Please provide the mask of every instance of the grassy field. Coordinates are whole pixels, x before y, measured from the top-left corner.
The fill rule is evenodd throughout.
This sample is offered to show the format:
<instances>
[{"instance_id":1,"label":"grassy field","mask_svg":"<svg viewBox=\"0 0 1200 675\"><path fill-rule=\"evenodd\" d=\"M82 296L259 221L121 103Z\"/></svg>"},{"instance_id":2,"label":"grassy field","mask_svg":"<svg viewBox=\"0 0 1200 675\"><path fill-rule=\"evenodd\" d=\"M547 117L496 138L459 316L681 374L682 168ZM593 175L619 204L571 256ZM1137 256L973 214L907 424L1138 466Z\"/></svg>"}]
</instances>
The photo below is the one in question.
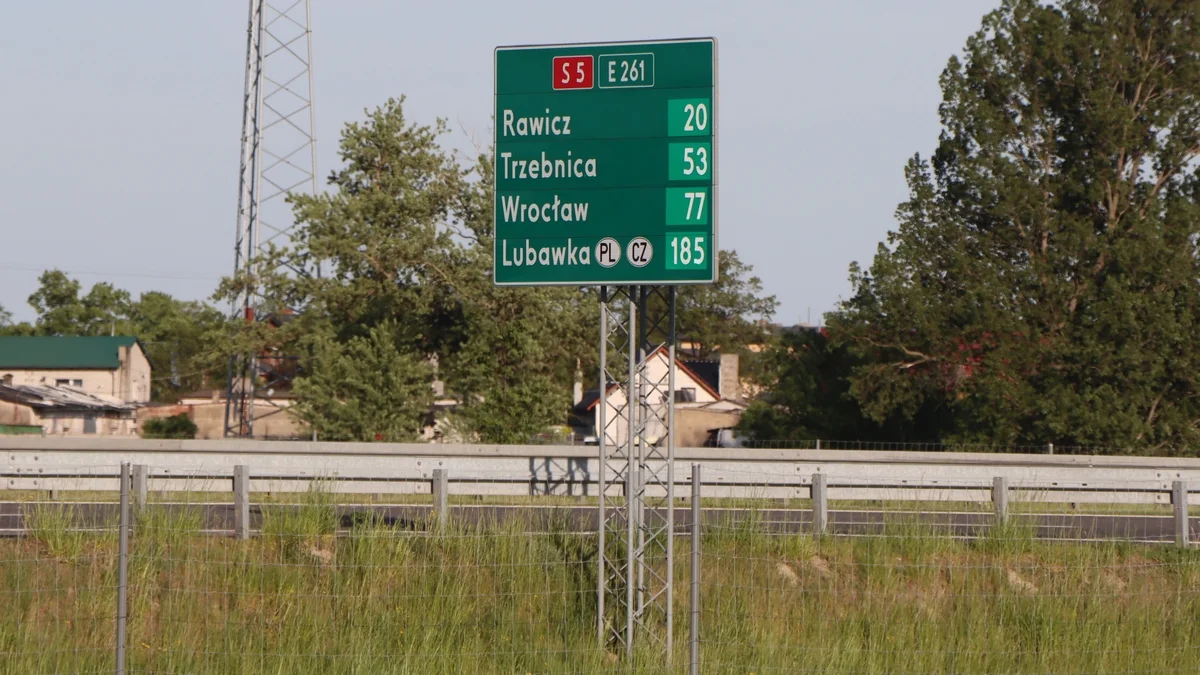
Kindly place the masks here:
<instances>
[{"instance_id":1,"label":"grassy field","mask_svg":"<svg viewBox=\"0 0 1200 675\"><path fill-rule=\"evenodd\" d=\"M140 517L131 540L128 655L129 673L494 673L665 672L649 649L626 661L596 646L595 538L564 531L530 536L513 527L448 528L432 536L403 524L365 522L336 538L331 505L322 497L301 512L265 507L265 533L248 541L202 535L196 513L166 517L151 507ZM704 673L1091 673L1196 672L1200 654L1200 554L1175 547L1037 542L1026 532L1006 528L978 541L949 540L899 517L883 537L845 539L763 535L753 521L706 530L702 542L702 656ZM117 535L72 533L60 507L42 506L31 518L31 537L0 541L0 673L112 672L116 606ZM675 671L687 672L687 538L677 540Z\"/></svg>"}]
</instances>

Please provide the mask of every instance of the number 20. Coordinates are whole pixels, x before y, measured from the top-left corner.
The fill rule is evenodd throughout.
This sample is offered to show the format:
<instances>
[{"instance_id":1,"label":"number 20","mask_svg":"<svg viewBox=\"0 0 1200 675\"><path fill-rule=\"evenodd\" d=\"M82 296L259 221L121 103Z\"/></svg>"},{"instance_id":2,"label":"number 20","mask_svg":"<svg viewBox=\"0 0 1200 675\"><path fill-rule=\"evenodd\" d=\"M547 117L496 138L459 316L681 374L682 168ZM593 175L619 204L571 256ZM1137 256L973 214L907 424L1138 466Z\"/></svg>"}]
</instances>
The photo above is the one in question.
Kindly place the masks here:
<instances>
[{"instance_id":1,"label":"number 20","mask_svg":"<svg viewBox=\"0 0 1200 675\"><path fill-rule=\"evenodd\" d=\"M705 131L708 125L708 113L706 104L702 103L696 104L689 103L684 106L684 112L688 115L683 128L686 132L698 131Z\"/></svg>"}]
</instances>

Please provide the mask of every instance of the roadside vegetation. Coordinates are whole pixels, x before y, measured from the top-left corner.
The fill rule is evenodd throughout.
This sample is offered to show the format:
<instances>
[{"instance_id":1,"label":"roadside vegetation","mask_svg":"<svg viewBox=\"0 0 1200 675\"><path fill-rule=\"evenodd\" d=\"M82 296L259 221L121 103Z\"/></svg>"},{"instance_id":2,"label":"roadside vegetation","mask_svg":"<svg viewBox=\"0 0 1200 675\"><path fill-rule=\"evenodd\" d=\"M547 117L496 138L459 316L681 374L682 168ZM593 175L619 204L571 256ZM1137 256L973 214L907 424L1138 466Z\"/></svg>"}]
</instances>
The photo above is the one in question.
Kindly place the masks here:
<instances>
[{"instance_id":1,"label":"roadside vegetation","mask_svg":"<svg viewBox=\"0 0 1200 675\"><path fill-rule=\"evenodd\" d=\"M129 568L129 672L184 673L481 673L664 672L649 653L637 652L631 662L596 646L595 537L553 527L531 535L519 524L466 526L450 522L440 531L426 522L338 519L326 494L314 494L303 509L263 506L262 533L246 541L205 533L197 510L149 507L135 524ZM1086 544L1038 541L1018 525L998 529L975 541L949 539L903 515L895 515L881 537L845 538L772 535L765 519L711 526L703 535L702 604L703 672L966 673L1003 672L1103 673L1181 670L1194 663L1200 643L1200 555L1191 550L1119 542ZM31 517L29 537L0 541L0 589L7 609L0 616L0 673L105 672L113 666L118 548L115 526L83 534L69 531L70 514L43 505ZM688 622L688 543L681 537L677 549L674 670L686 673Z\"/></svg>"}]
</instances>

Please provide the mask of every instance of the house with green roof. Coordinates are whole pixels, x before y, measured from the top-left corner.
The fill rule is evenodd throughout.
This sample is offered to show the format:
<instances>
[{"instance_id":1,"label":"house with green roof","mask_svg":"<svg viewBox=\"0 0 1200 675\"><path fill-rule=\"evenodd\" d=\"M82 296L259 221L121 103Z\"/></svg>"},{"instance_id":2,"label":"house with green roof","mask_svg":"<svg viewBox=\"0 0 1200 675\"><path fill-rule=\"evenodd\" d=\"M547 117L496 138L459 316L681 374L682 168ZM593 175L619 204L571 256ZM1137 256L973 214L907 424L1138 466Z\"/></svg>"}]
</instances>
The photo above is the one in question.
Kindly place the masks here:
<instances>
[{"instance_id":1,"label":"house with green roof","mask_svg":"<svg viewBox=\"0 0 1200 675\"><path fill-rule=\"evenodd\" d=\"M68 387L86 394L108 397L127 404L142 404L150 401L151 385L151 365L138 338L130 336L0 336L0 385Z\"/></svg>"}]
</instances>

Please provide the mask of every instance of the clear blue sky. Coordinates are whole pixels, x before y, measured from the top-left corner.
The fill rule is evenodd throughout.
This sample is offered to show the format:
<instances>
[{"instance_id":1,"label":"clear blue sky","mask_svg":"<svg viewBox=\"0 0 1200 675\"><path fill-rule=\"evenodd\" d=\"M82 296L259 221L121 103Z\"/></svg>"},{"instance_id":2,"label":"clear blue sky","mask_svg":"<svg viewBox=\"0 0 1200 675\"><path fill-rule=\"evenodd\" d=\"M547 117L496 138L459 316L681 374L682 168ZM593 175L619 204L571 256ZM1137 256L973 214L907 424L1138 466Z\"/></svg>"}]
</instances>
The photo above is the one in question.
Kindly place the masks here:
<instances>
[{"instance_id":1,"label":"clear blue sky","mask_svg":"<svg viewBox=\"0 0 1200 675\"><path fill-rule=\"evenodd\" d=\"M455 127L455 148L471 147L460 127L486 140L490 133L494 45L714 35L720 42L721 114L721 240L749 262L782 304L778 320L789 323L818 317L848 293L847 265L856 259L868 265L878 243L894 225L894 208L906 197L902 165L914 152L929 153L937 139L938 75L998 0L728 1L606 0L602 2L422 2L314 0L312 9L320 172L323 178L334 166L340 127L391 96L407 95L409 117L420 122L446 116ZM246 2L87 2L11 2L0 24L0 302L19 319L34 318L26 302L43 268L62 268L85 284L108 281L136 293L159 289L190 300L206 298L232 268L246 19Z\"/></svg>"}]
</instances>

